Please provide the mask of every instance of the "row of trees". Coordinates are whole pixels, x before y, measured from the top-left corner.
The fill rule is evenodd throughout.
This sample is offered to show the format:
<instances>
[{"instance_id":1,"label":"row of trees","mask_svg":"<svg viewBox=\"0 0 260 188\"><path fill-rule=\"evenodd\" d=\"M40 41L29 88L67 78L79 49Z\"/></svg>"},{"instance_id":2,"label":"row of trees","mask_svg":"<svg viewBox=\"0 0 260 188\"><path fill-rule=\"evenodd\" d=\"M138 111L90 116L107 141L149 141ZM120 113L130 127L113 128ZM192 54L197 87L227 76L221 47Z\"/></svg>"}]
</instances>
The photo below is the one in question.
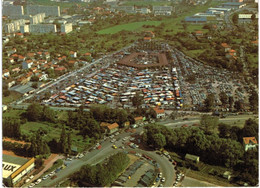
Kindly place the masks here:
<instances>
[{"instance_id":1,"label":"row of trees","mask_svg":"<svg viewBox=\"0 0 260 188\"><path fill-rule=\"evenodd\" d=\"M77 182L79 186L80 185L82 184L86 186L86 182L89 186L102 186L102 187L106 186L110 186L110 184L114 182L118 176L118 174L124 170L127 166L128 165L130 160L128 156L124 153L118 153L114 155L113 155L107 159L104 163L100 163L96 165L92 166L88 164L88 165L83 166L78 172L74 173L71 177L72 181Z\"/></svg>"},{"instance_id":2,"label":"row of trees","mask_svg":"<svg viewBox=\"0 0 260 188\"><path fill-rule=\"evenodd\" d=\"M21 123L20 120L16 119L6 118L7 119L3 119L2 127L3 133L4 138L5 136L7 137L19 139L21 135L21 131L20 127Z\"/></svg>"}]
</instances>

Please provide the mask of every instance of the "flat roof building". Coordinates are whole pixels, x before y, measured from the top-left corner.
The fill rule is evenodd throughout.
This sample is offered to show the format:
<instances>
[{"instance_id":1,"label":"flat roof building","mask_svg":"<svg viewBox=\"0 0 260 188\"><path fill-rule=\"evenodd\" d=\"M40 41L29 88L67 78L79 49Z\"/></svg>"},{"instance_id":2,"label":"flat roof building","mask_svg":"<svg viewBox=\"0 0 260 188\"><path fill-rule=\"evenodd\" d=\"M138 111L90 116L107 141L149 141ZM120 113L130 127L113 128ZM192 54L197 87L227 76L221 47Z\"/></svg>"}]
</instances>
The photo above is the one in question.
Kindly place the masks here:
<instances>
[{"instance_id":1,"label":"flat roof building","mask_svg":"<svg viewBox=\"0 0 260 188\"><path fill-rule=\"evenodd\" d=\"M3 180L4 184L8 186L9 187L14 185L20 181L24 176L31 172L34 168L35 164L34 165L35 159L33 158L29 159L25 158L8 155L3 154L2 170Z\"/></svg>"},{"instance_id":2,"label":"flat roof building","mask_svg":"<svg viewBox=\"0 0 260 188\"><path fill-rule=\"evenodd\" d=\"M45 13L46 17L50 16L54 16L59 17L60 15L60 7L58 6L50 6L34 5L29 5L26 7L27 13L27 14L31 15L35 15L41 13Z\"/></svg>"},{"instance_id":3,"label":"flat roof building","mask_svg":"<svg viewBox=\"0 0 260 188\"><path fill-rule=\"evenodd\" d=\"M24 15L24 10L23 6L17 5L4 5L2 9L3 12L1 13L5 16L9 16L18 15Z\"/></svg>"}]
</instances>

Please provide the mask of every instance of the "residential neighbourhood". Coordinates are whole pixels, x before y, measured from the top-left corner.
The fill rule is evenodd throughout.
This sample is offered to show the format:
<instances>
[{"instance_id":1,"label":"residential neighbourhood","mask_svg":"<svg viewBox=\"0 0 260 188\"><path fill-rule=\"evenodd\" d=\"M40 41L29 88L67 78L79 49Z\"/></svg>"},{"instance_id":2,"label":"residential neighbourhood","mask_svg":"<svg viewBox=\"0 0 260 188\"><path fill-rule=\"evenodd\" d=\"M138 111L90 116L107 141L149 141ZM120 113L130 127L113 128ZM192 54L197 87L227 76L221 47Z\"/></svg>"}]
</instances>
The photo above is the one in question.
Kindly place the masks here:
<instances>
[{"instance_id":1,"label":"residential neighbourhood","mask_svg":"<svg viewBox=\"0 0 260 188\"><path fill-rule=\"evenodd\" d=\"M258 104L258 2L247 0L188 0L184 1L162 0L63 0L3 0L2 5L2 143L2 175L2 187L170 187L226 187L259 186L258 131L259 127Z\"/></svg>"}]
</instances>

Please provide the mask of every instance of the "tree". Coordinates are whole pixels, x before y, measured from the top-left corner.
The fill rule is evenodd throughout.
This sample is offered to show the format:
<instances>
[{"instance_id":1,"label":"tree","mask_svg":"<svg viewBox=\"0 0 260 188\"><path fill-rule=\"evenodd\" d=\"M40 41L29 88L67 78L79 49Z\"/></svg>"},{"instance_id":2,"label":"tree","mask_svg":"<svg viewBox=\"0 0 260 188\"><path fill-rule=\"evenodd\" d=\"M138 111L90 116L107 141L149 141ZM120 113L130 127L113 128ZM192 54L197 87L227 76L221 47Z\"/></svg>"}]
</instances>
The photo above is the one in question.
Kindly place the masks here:
<instances>
[{"instance_id":1,"label":"tree","mask_svg":"<svg viewBox=\"0 0 260 188\"><path fill-rule=\"evenodd\" d=\"M38 85L35 81L32 85L32 88L37 89L38 87Z\"/></svg>"},{"instance_id":2,"label":"tree","mask_svg":"<svg viewBox=\"0 0 260 188\"><path fill-rule=\"evenodd\" d=\"M219 135L221 138L228 138L230 136L231 126L224 123L221 123L218 125Z\"/></svg>"},{"instance_id":3,"label":"tree","mask_svg":"<svg viewBox=\"0 0 260 188\"><path fill-rule=\"evenodd\" d=\"M210 132L214 131L218 124L219 119L218 117L214 117L209 115L203 115L202 117L201 115L200 124L202 128L204 128L205 131L209 133Z\"/></svg>"},{"instance_id":4,"label":"tree","mask_svg":"<svg viewBox=\"0 0 260 188\"><path fill-rule=\"evenodd\" d=\"M234 98L231 96L230 95L228 102L229 100L229 106L231 110L232 110L234 102Z\"/></svg>"},{"instance_id":5,"label":"tree","mask_svg":"<svg viewBox=\"0 0 260 188\"><path fill-rule=\"evenodd\" d=\"M235 108L237 112L245 110L244 109L243 101L239 100L235 102L234 107Z\"/></svg>"},{"instance_id":6,"label":"tree","mask_svg":"<svg viewBox=\"0 0 260 188\"><path fill-rule=\"evenodd\" d=\"M229 99L225 92L222 91L219 95L220 99L222 103L222 105L226 105L228 103L228 99Z\"/></svg>"},{"instance_id":7,"label":"tree","mask_svg":"<svg viewBox=\"0 0 260 188\"><path fill-rule=\"evenodd\" d=\"M67 146L66 141L66 133L65 128L63 125L62 130L60 135L59 146L60 149L59 149L61 153L66 153L66 144Z\"/></svg>"},{"instance_id":8,"label":"tree","mask_svg":"<svg viewBox=\"0 0 260 188\"><path fill-rule=\"evenodd\" d=\"M154 134L152 140L153 138L155 148L160 148L160 149L164 147L166 144L166 140L164 135L160 133L156 134Z\"/></svg>"},{"instance_id":9,"label":"tree","mask_svg":"<svg viewBox=\"0 0 260 188\"><path fill-rule=\"evenodd\" d=\"M238 24L238 13L235 13L232 18L232 20L235 25Z\"/></svg>"},{"instance_id":10,"label":"tree","mask_svg":"<svg viewBox=\"0 0 260 188\"><path fill-rule=\"evenodd\" d=\"M28 106L26 113L26 116L29 121L36 121L40 120L40 119L42 116L42 106L41 108L40 104L36 103L32 103L32 104Z\"/></svg>"},{"instance_id":11,"label":"tree","mask_svg":"<svg viewBox=\"0 0 260 188\"><path fill-rule=\"evenodd\" d=\"M42 158L42 156L38 156L37 158L36 156L35 163L35 168L38 169L42 166L44 162Z\"/></svg>"},{"instance_id":12,"label":"tree","mask_svg":"<svg viewBox=\"0 0 260 188\"><path fill-rule=\"evenodd\" d=\"M67 153L70 154L71 152L71 147L72 143L71 139L71 135L69 132L67 135L67 145L68 143L67 150L68 150Z\"/></svg>"},{"instance_id":13,"label":"tree","mask_svg":"<svg viewBox=\"0 0 260 188\"><path fill-rule=\"evenodd\" d=\"M143 96L140 95L140 93L136 93L136 94L132 99L133 106L136 106L134 107L139 108L143 103Z\"/></svg>"},{"instance_id":14,"label":"tree","mask_svg":"<svg viewBox=\"0 0 260 188\"><path fill-rule=\"evenodd\" d=\"M42 120L50 122L55 122L55 111L50 108L51 107L45 106L43 107L42 116Z\"/></svg>"},{"instance_id":15,"label":"tree","mask_svg":"<svg viewBox=\"0 0 260 188\"><path fill-rule=\"evenodd\" d=\"M245 137L256 137L257 141L258 139L258 123L254 120L250 118L247 120L246 120L245 124L242 130L242 136Z\"/></svg>"},{"instance_id":16,"label":"tree","mask_svg":"<svg viewBox=\"0 0 260 188\"><path fill-rule=\"evenodd\" d=\"M34 82L38 82L39 81L39 77L38 77L34 75L34 76L31 77L31 81Z\"/></svg>"},{"instance_id":17,"label":"tree","mask_svg":"<svg viewBox=\"0 0 260 188\"><path fill-rule=\"evenodd\" d=\"M19 138L21 135L21 131L20 127L21 123L20 120L15 119L11 119L7 118L9 119L4 119L3 122L2 126L3 126L2 128L3 132L3 136L12 137L10 138L15 138L19 139Z\"/></svg>"},{"instance_id":18,"label":"tree","mask_svg":"<svg viewBox=\"0 0 260 188\"><path fill-rule=\"evenodd\" d=\"M259 111L258 110L258 95L256 91L254 90L253 89L250 93L249 100L250 105L250 109L255 112Z\"/></svg>"},{"instance_id":19,"label":"tree","mask_svg":"<svg viewBox=\"0 0 260 188\"><path fill-rule=\"evenodd\" d=\"M212 111L215 106L215 98L214 94L209 94L205 100L204 103L206 112L207 111Z\"/></svg>"}]
</instances>

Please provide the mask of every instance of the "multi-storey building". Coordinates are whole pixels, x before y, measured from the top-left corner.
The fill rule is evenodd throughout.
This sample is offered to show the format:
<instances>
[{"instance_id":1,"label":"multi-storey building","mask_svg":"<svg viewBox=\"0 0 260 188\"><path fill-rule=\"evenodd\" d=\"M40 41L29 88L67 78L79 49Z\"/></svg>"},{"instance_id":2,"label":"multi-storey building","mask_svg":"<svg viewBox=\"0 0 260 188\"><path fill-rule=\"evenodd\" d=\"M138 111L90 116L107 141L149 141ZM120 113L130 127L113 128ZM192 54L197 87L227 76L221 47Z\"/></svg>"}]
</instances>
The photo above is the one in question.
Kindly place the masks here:
<instances>
[{"instance_id":1,"label":"multi-storey building","mask_svg":"<svg viewBox=\"0 0 260 188\"><path fill-rule=\"evenodd\" d=\"M2 14L5 16L20 15L24 15L24 11L23 6L17 5L3 5Z\"/></svg>"},{"instance_id":2,"label":"multi-storey building","mask_svg":"<svg viewBox=\"0 0 260 188\"><path fill-rule=\"evenodd\" d=\"M45 16L55 16L59 17L60 15L60 7L58 6L50 6L34 5L29 5L26 7L27 13L27 14L31 15L35 15L41 13L45 13Z\"/></svg>"},{"instance_id":3,"label":"multi-storey building","mask_svg":"<svg viewBox=\"0 0 260 188\"><path fill-rule=\"evenodd\" d=\"M20 27L24 25L25 25L25 20L23 19L19 19L21 20L16 20L10 23L5 24L4 28L6 33L11 33L15 32L20 31Z\"/></svg>"},{"instance_id":4,"label":"multi-storey building","mask_svg":"<svg viewBox=\"0 0 260 188\"><path fill-rule=\"evenodd\" d=\"M55 24L30 24L29 27L29 32L32 33L44 33L57 32L57 29Z\"/></svg>"},{"instance_id":5,"label":"multi-storey building","mask_svg":"<svg viewBox=\"0 0 260 188\"><path fill-rule=\"evenodd\" d=\"M45 14L46 13L40 13L33 16L30 16L29 21L30 19L30 24L36 24L44 22Z\"/></svg>"},{"instance_id":6,"label":"multi-storey building","mask_svg":"<svg viewBox=\"0 0 260 188\"><path fill-rule=\"evenodd\" d=\"M66 24L62 24L61 27L61 32L64 33L68 33L72 31L72 23L68 23Z\"/></svg>"}]
</instances>

